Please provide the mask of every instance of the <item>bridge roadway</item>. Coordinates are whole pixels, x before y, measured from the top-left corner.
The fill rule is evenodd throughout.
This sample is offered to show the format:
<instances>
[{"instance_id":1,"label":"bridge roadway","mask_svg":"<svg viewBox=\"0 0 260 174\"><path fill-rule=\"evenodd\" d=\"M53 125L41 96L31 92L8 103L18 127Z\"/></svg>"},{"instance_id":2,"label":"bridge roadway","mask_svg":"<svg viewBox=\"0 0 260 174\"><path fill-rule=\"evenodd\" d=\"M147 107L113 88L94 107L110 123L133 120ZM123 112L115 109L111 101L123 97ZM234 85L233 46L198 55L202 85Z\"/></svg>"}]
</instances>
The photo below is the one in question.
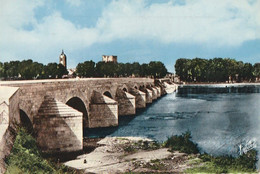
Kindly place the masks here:
<instances>
[{"instance_id":1,"label":"bridge roadway","mask_svg":"<svg viewBox=\"0 0 260 174\"><path fill-rule=\"evenodd\" d=\"M146 107L146 105L166 93L166 88L175 88L172 84L155 83L153 79L145 78L88 78L86 79L65 79L43 80L19 81L0 81L0 125L8 125L7 129L4 131L2 140L0 137L0 158L7 155L15 136L14 133L18 123L24 124L32 128L36 135L37 142L42 151L48 153L58 153L79 151L83 149L83 127L91 128L117 126L118 124L118 116L129 115L134 115L137 109ZM9 150L4 150L8 146Z\"/></svg>"}]
</instances>

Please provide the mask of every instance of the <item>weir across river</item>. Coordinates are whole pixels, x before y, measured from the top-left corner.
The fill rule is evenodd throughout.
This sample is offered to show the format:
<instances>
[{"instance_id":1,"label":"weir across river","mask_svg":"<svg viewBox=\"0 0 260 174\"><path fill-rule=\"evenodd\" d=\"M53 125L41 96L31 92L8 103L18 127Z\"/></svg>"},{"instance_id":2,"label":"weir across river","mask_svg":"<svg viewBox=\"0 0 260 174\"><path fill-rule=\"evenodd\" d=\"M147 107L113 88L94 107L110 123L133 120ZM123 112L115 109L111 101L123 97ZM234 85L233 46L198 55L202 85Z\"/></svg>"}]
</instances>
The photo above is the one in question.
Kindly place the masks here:
<instances>
[{"instance_id":1,"label":"weir across river","mask_svg":"<svg viewBox=\"0 0 260 174\"><path fill-rule=\"evenodd\" d=\"M118 116L130 115L134 115L137 109L145 108L147 104L152 102L169 91L174 91L178 86L164 82L156 82L152 79L146 78L89 78L87 79L34 80L30 81L4 81L0 82L0 124L1 128L0 139L0 170L4 164L3 160L10 152L14 140L17 125L23 124L34 130L37 142L42 151L48 153L57 153L81 151L83 148L83 128L92 128L118 126Z\"/></svg>"}]
</instances>

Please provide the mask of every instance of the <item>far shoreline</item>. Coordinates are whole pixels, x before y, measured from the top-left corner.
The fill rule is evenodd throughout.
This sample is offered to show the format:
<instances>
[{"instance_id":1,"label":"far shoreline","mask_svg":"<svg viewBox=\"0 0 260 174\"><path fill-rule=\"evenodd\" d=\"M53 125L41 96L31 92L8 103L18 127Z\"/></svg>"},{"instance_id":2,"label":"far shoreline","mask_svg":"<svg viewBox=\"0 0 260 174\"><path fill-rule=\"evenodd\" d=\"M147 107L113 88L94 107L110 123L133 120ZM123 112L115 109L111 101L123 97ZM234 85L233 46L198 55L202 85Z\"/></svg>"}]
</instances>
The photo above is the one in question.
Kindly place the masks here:
<instances>
[{"instance_id":1,"label":"far shoreline","mask_svg":"<svg viewBox=\"0 0 260 174\"><path fill-rule=\"evenodd\" d=\"M191 83L179 84L179 86L210 86L225 87L240 86L260 86L260 82L249 82L233 83L212 83L214 82L210 83L211 82L207 83Z\"/></svg>"}]
</instances>

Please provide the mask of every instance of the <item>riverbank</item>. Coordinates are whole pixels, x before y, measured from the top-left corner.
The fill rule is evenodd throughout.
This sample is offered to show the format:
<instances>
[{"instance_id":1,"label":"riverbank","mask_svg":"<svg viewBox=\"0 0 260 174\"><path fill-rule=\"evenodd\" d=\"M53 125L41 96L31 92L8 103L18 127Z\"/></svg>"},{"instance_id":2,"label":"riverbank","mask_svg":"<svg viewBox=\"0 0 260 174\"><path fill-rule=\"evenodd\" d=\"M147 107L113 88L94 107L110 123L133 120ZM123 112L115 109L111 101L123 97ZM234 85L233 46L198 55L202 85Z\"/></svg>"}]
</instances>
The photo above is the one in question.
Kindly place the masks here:
<instances>
[{"instance_id":1,"label":"riverbank","mask_svg":"<svg viewBox=\"0 0 260 174\"><path fill-rule=\"evenodd\" d=\"M65 162L64 164L71 169L80 171L84 173L242 173L256 173L257 151L253 150L247 152L247 153L235 158L231 156L213 156L206 154L199 154L197 144L190 141L191 137L189 132L186 133L179 136L178 135L170 137L165 143L160 144L149 139L137 137L107 137L95 143L97 147L93 152L78 156L76 159Z\"/></svg>"},{"instance_id":2,"label":"riverbank","mask_svg":"<svg viewBox=\"0 0 260 174\"><path fill-rule=\"evenodd\" d=\"M217 86L221 87L221 86L225 87L228 86L226 87L233 86L259 86L260 84L260 82L249 82L233 83L212 83L208 82L210 83L186 83L178 85L180 86Z\"/></svg>"},{"instance_id":3,"label":"riverbank","mask_svg":"<svg viewBox=\"0 0 260 174\"><path fill-rule=\"evenodd\" d=\"M144 172L152 173L150 172L157 172L178 173L183 172L187 169L199 164L193 161L198 161L198 154L193 154L189 155L184 153L176 152L178 151L170 152L168 148L162 147L161 145L151 140L146 138L136 137L106 137L96 143L96 149L89 153L78 156L76 159L68 161L64 163L68 167L79 170L84 171L84 173L116 173L135 172L139 173ZM92 147L93 145L93 139L92 141Z\"/></svg>"},{"instance_id":4,"label":"riverbank","mask_svg":"<svg viewBox=\"0 0 260 174\"><path fill-rule=\"evenodd\" d=\"M257 152L258 151L252 150L236 158L229 156L222 156L216 157L205 154L198 154L198 149L197 144L191 141L191 135L188 131L185 134L172 136L165 143L158 143L149 139L137 137L107 137L103 139L87 139L85 150L90 150L90 152L85 151L85 154L82 154L72 160L66 162L62 162L56 158L46 158L37 146L36 141L24 128L20 128L17 135L11 154L5 159L7 166L6 174L19 173L51 173L55 174L66 173L136 173L203 173L237 173L246 172L252 173L256 172Z\"/></svg>"}]
</instances>

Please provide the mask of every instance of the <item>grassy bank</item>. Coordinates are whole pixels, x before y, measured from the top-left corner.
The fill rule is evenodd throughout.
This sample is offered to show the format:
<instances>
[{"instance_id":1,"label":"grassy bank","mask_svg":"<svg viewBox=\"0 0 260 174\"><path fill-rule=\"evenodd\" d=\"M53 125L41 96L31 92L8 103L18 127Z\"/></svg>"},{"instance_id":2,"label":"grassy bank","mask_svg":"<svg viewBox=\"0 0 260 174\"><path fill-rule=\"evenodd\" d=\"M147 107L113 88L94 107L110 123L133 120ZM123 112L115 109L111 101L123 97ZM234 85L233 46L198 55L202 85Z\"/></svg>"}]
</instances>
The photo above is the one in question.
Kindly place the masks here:
<instances>
[{"instance_id":1,"label":"grassy bank","mask_svg":"<svg viewBox=\"0 0 260 174\"><path fill-rule=\"evenodd\" d=\"M197 165L194 167L186 170L185 172L190 173L196 173L200 172L211 173L227 173L252 172L256 172L257 155L257 151L253 149L249 151L245 154L238 156L240 157L226 156L214 156L207 154L200 154L198 159L195 161ZM169 147L171 151L178 151L183 152L189 154L195 154L199 152L199 150L197 144L191 141L191 133L189 132L184 133L186 134L171 136L165 143L164 147Z\"/></svg>"},{"instance_id":2,"label":"grassy bank","mask_svg":"<svg viewBox=\"0 0 260 174\"><path fill-rule=\"evenodd\" d=\"M215 173L251 173L256 172L257 153L256 150L252 150L247 152L247 153L235 158L236 157L228 156L220 156L216 157L206 154L204 154L200 155L200 164L204 164L203 165L199 165L196 167L189 169L186 170L187 173L196 173L200 172Z\"/></svg>"},{"instance_id":3,"label":"grassy bank","mask_svg":"<svg viewBox=\"0 0 260 174\"><path fill-rule=\"evenodd\" d=\"M52 174L67 173L79 173L79 172L68 169L68 168L61 164L56 163L49 159L44 159L36 144L36 140L33 137L33 136L28 133L25 128L20 128L16 137L11 153L6 160L7 166L8 164L6 173L9 174L30 173L44 174L48 173Z\"/></svg>"},{"instance_id":4,"label":"grassy bank","mask_svg":"<svg viewBox=\"0 0 260 174\"><path fill-rule=\"evenodd\" d=\"M133 164L135 162L137 168L140 167L148 169L148 171L157 172L166 172L173 169L174 166L185 163L187 166L192 167L182 171L185 173L227 173L256 172L257 152L258 151L252 150L238 157L226 156L219 156L217 157L206 154L199 154L198 145L191 141L191 132L187 132L181 135L176 135L171 137L165 142L161 144L156 142L142 141L141 140L133 143L122 144L122 148L126 154L133 154L144 150L145 152L167 147L172 152L178 151L186 154L178 157L174 156L163 159L155 159L145 163L139 164L138 161L133 160ZM20 128L17 135L12 151L8 158L5 160L8 166L6 174L33 173L52 173L56 174L63 173L83 173L83 172L70 169L54 160L44 158L37 146L36 141L24 128Z\"/></svg>"}]
</instances>

